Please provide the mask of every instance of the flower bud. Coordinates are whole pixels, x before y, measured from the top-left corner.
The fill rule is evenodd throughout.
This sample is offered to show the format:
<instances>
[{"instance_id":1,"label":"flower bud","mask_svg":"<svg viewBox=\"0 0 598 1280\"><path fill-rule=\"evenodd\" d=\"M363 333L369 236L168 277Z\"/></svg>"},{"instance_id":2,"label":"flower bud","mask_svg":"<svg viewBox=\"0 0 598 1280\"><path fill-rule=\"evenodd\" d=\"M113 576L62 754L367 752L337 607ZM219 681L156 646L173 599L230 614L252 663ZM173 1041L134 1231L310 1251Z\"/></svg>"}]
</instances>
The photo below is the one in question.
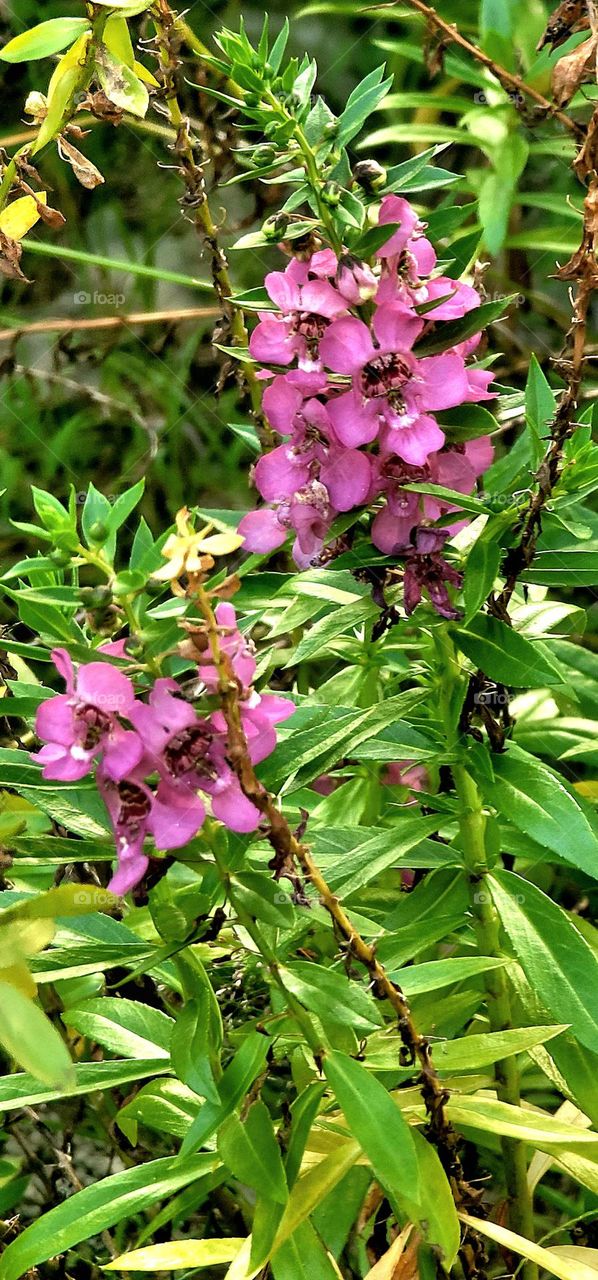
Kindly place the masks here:
<instances>
[{"instance_id":1,"label":"flower bud","mask_svg":"<svg viewBox=\"0 0 598 1280\"><path fill-rule=\"evenodd\" d=\"M328 207L333 208L337 207L340 202L342 194L342 190L338 183L331 181L325 183L322 189L322 200Z\"/></svg>"},{"instance_id":2,"label":"flower bud","mask_svg":"<svg viewBox=\"0 0 598 1280\"><path fill-rule=\"evenodd\" d=\"M276 242L282 239L288 227L290 221L287 215L283 213L278 213L267 218L262 226L262 233L268 241Z\"/></svg>"},{"instance_id":3,"label":"flower bud","mask_svg":"<svg viewBox=\"0 0 598 1280\"><path fill-rule=\"evenodd\" d=\"M367 159L359 162L355 165L352 174L354 180L365 192L372 192L380 189L386 183L387 177L387 172L385 168L376 161L372 159Z\"/></svg>"},{"instance_id":4,"label":"flower bud","mask_svg":"<svg viewBox=\"0 0 598 1280\"><path fill-rule=\"evenodd\" d=\"M49 553L49 557L57 567L63 568L69 565L71 561L71 556L68 551L60 548L55 548Z\"/></svg>"},{"instance_id":5,"label":"flower bud","mask_svg":"<svg viewBox=\"0 0 598 1280\"><path fill-rule=\"evenodd\" d=\"M379 282L373 271L366 263L362 262L348 254L341 256L336 275L336 284L339 292L351 305L356 306L373 298L378 290Z\"/></svg>"},{"instance_id":6,"label":"flower bud","mask_svg":"<svg viewBox=\"0 0 598 1280\"><path fill-rule=\"evenodd\" d=\"M112 590L107 586L99 585L92 587L86 587L82 588L80 594L82 602L86 609L91 609L104 608L112 602Z\"/></svg>"},{"instance_id":7,"label":"flower bud","mask_svg":"<svg viewBox=\"0 0 598 1280\"><path fill-rule=\"evenodd\" d=\"M261 144L253 149L252 156L253 166L258 167L272 164L276 159L277 153L275 147L267 144Z\"/></svg>"},{"instance_id":8,"label":"flower bud","mask_svg":"<svg viewBox=\"0 0 598 1280\"><path fill-rule=\"evenodd\" d=\"M94 521L89 529L89 537L92 542L98 545L102 545L108 537L110 531L107 525L101 521Z\"/></svg>"}]
</instances>

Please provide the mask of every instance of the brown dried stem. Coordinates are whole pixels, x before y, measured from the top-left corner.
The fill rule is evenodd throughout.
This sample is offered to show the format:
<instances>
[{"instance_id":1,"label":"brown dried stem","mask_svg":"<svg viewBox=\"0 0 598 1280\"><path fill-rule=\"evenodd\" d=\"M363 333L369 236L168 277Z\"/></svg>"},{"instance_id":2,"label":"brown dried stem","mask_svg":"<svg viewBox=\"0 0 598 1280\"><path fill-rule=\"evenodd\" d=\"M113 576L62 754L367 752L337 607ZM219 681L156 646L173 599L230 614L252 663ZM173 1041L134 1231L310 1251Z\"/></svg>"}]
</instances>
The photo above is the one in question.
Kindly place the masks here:
<instances>
[{"instance_id":1,"label":"brown dried stem","mask_svg":"<svg viewBox=\"0 0 598 1280\"><path fill-rule=\"evenodd\" d=\"M226 256L219 242L217 228L212 217L208 199L202 162L198 157L199 144L193 137L189 120L182 112L177 93L176 73L179 65L178 49L180 38L177 17L166 0L156 0L154 19L157 34L156 43L158 60L165 102L171 124L176 132L176 139L172 146L180 176L185 186L184 206L207 246L210 255L214 288L222 309L223 323L221 337L229 335L234 346L246 348L248 344L248 334L242 310L231 302L233 292ZM261 386L252 365L236 360L235 370L238 383L248 399L252 418L262 440L269 445L274 443L271 430L261 409Z\"/></svg>"},{"instance_id":2,"label":"brown dried stem","mask_svg":"<svg viewBox=\"0 0 598 1280\"><path fill-rule=\"evenodd\" d=\"M428 1136L437 1149L451 1185L456 1204L460 1207L468 1204L472 1213L481 1214L480 1194L466 1182L458 1153L458 1138L445 1112L449 1093L439 1078L433 1063L430 1042L416 1028L407 999L399 986L392 981L377 958L375 949L361 936L315 862L308 845L295 834L270 793L258 779L251 761L241 717L240 692L228 658L221 648L219 629L209 594L197 579L189 583L188 594L196 599L205 624L212 661L219 675L219 695L228 730L228 758L245 795L262 813L268 825L268 838L274 852L271 866L277 878L290 878L298 898L302 901L302 888L297 872L299 867L313 887L332 920L336 935L342 940L345 952L367 971L375 998L388 1001L396 1015L400 1034L408 1060L420 1068L419 1080L428 1118ZM478 1267L484 1251L482 1243L469 1237L462 1254L467 1275L482 1277L483 1273Z\"/></svg>"},{"instance_id":3,"label":"brown dried stem","mask_svg":"<svg viewBox=\"0 0 598 1280\"><path fill-rule=\"evenodd\" d=\"M454 25L441 18L434 8L422 0L400 0L401 5L407 5L424 17L430 30L442 34L445 40L464 50L478 63L490 71L512 98L516 107L526 98L533 102L547 115L557 120L578 138L583 136L583 127L579 125L566 113L556 108L554 104L540 92L528 84L518 75L510 72L478 46L462 35ZM397 8L397 0L391 4L379 4L367 7L379 10Z\"/></svg>"}]
</instances>

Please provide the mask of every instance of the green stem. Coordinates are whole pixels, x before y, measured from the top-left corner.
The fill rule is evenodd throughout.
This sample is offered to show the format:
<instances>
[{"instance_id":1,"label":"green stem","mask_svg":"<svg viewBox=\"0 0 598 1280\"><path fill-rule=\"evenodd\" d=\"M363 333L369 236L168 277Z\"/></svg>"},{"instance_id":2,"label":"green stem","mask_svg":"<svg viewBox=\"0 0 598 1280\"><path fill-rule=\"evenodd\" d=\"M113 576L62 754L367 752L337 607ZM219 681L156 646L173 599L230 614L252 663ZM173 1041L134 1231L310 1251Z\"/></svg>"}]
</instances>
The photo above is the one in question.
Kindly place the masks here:
<instances>
[{"instance_id":1,"label":"green stem","mask_svg":"<svg viewBox=\"0 0 598 1280\"><path fill-rule=\"evenodd\" d=\"M38 255L67 260L89 266L96 266L110 270L119 271L129 275L135 275L198 289L206 293L213 294L213 284L184 274L142 264L114 259L98 254L34 240L27 238L24 242L24 249Z\"/></svg>"},{"instance_id":2,"label":"green stem","mask_svg":"<svg viewBox=\"0 0 598 1280\"><path fill-rule=\"evenodd\" d=\"M494 958L502 958L500 918L485 883L489 868L486 849L486 821L479 789L463 763L451 762L451 770L459 803L459 827L465 864L467 870L476 937L480 954ZM501 1140L511 1228L529 1240L534 1240L533 1204L527 1181L527 1153L525 1143L504 1136ZM442 663L440 698L447 735L447 742L451 755L458 745L457 715L455 709L461 699L454 694L464 682L453 645L447 630L442 628L434 636ZM488 1016L492 1031L500 1032L513 1027L508 981L504 968L489 971L485 976ZM495 1076L497 1094L500 1100L515 1105L520 1104L520 1079L517 1058L513 1056L495 1063ZM526 1280L538 1280L538 1269L534 1262L526 1261L521 1272Z\"/></svg>"},{"instance_id":3,"label":"green stem","mask_svg":"<svg viewBox=\"0 0 598 1280\"><path fill-rule=\"evenodd\" d=\"M275 950L271 947L254 918L247 913L238 900L234 890L234 882L218 851L214 847L213 854L227 896L235 912L239 923L250 936L268 969L275 984L280 991L287 1007L296 1022L317 1063L323 1055L325 1047L316 1030L308 1013L294 995L287 988Z\"/></svg>"}]
</instances>

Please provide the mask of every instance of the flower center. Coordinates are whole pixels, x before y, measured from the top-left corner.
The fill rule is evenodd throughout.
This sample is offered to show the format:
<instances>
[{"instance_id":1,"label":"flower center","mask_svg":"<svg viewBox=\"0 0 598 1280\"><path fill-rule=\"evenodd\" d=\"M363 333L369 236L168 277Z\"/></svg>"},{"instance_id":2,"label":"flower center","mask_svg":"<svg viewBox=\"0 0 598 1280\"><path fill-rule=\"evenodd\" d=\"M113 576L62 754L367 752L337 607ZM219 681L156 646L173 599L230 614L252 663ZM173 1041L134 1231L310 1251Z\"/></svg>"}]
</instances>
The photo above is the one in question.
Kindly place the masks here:
<instances>
[{"instance_id":1,"label":"flower center","mask_svg":"<svg viewBox=\"0 0 598 1280\"><path fill-rule=\"evenodd\" d=\"M134 835L138 834L142 824L149 815L151 808L151 799L142 787L129 780L124 780L117 784L117 790L120 801L120 810L118 820L118 826L126 826L130 834Z\"/></svg>"},{"instance_id":2,"label":"flower center","mask_svg":"<svg viewBox=\"0 0 598 1280\"><path fill-rule=\"evenodd\" d=\"M98 708L91 705L82 704L75 713L76 728L81 745L85 751L93 751L100 743L102 739L110 730L112 723L110 716L103 712Z\"/></svg>"},{"instance_id":3,"label":"flower center","mask_svg":"<svg viewBox=\"0 0 598 1280\"><path fill-rule=\"evenodd\" d=\"M412 371L408 362L400 355L396 353L386 353L376 357L365 364L361 370L360 379L360 385L363 396L368 399L385 397L393 408L399 412L404 409L405 405L402 389L412 376Z\"/></svg>"},{"instance_id":4,"label":"flower center","mask_svg":"<svg viewBox=\"0 0 598 1280\"><path fill-rule=\"evenodd\" d=\"M204 778L215 777L215 771L210 759L210 750L212 742L212 732L207 722L199 720L196 725L190 726L171 738L164 751L164 760L169 771L173 777L179 778L192 773Z\"/></svg>"},{"instance_id":5,"label":"flower center","mask_svg":"<svg viewBox=\"0 0 598 1280\"><path fill-rule=\"evenodd\" d=\"M328 321L324 318L313 313L297 313L293 320L292 327L293 332L304 339L309 356L313 359L317 358L320 341L328 325Z\"/></svg>"}]
</instances>

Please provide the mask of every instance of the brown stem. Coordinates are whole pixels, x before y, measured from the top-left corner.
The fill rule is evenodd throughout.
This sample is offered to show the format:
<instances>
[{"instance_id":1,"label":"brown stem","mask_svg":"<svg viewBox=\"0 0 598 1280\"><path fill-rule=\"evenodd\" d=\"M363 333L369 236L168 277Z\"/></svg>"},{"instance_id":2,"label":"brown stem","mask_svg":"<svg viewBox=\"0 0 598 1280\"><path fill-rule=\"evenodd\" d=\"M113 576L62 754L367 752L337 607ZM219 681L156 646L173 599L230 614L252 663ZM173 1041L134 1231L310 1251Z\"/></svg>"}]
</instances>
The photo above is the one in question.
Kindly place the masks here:
<instances>
[{"instance_id":1,"label":"brown stem","mask_svg":"<svg viewBox=\"0 0 598 1280\"><path fill-rule=\"evenodd\" d=\"M78 319L71 317L50 318L22 324L0 330L0 341L17 340L26 335L36 333L94 331L129 326L135 324L177 323L202 318L216 317L219 313L215 306L201 308L174 309L149 312L139 312Z\"/></svg>"},{"instance_id":2,"label":"brown stem","mask_svg":"<svg viewBox=\"0 0 598 1280\"><path fill-rule=\"evenodd\" d=\"M171 123L176 132L176 139L172 147L178 163L178 171L185 187L183 203L207 247L210 255L214 288L222 309L223 327L222 337L230 336L233 346L248 347L248 334L242 310L231 302L233 292L226 256L219 242L217 228L212 217L207 194L203 168L198 158L198 144L192 135L189 119L182 112L177 94L176 72L179 64L178 47L180 36L177 26L177 18L166 0L156 0L154 14L157 36L157 54L165 101ZM261 407L261 388L252 364L235 361L235 374L239 385L249 401L251 416L262 440L270 446L274 443L273 435Z\"/></svg>"},{"instance_id":3,"label":"brown stem","mask_svg":"<svg viewBox=\"0 0 598 1280\"><path fill-rule=\"evenodd\" d=\"M598 265L596 259L598 244L598 172L591 170L584 206L584 217L581 244L569 262L557 272L558 278L574 282L573 314L568 336L568 357L561 364L566 384L559 401L551 430L549 446L535 477L536 488L522 522L520 541L506 559L506 583L499 596L489 600L491 612L508 621L507 610L521 573L531 565L536 553L538 538L541 532L542 513L554 490L560 476L564 445L574 430L584 369L589 313L594 291L598 288ZM581 156L592 149L590 143L598 137L598 110L590 123L587 139L576 164L579 168Z\"/></svg>"},{"instance_id":4,"label":"brown stem","mask_svg":"<svg viewBox=\"0 0 598 1280\"><path fill-rule=\"evenodd\" d=\"M317 893L321 903L330 915L337 936L342 940L346 952L368 972L374 997L389 1002L397 1017L399 1031L408 1061L420 1067L419 1081L428 1119L428 1136L437 1149L458 1206L469 1204L473 1213L481 1214L480 1193L473 1189L465 1179L458 1152L458 1138L445 1112L449 1093L439 1078L433 1063L430 1043L416 1028L407 999L399 986L391 980L377 958L375 948L366 942L355 927L315 862L308 846L291 829L287 820L278 808L273 797L257 777L250 758L241 716L240 691L228 657L222 650L218 625L209 596L199 581L190 581L188 593L196 599L205 624L212 660L219 675L219 696L228 731L227 756L245 795L262 813L268 825L268 839L274 851L271 866L277 878L289 878L294 885L297 893L301 893L296 867L300 867ZM484 1254L484 1245L470 1236L464 1243L463 1256L468 1275L482 1277L483 1273L478 1266Z\"/></svg>"},{"instance_id":5,"label":"brown stem","mask_svg":"<svg viewBox=\"0 0 598 1280\"><path fill-rule=\"evenodd\" d=\"M473 59L492 73L506 91L513 96L514 106L519 107L518 99L526 97L537 104L547 114L556 119L577 137L583 136L583 128L579 125L566 113L556 108L550 100L523 80L520 76L510 72L488 55L485 51L462 35L455 26L439 16L435 9L422 0L401 0L401 5L408 5L423 16L431 30L442 33L445 39L466 51ZM396 7L396 0L391 4L378 4L370 7L379 10Z\"/></svg>"}]
</instances>

